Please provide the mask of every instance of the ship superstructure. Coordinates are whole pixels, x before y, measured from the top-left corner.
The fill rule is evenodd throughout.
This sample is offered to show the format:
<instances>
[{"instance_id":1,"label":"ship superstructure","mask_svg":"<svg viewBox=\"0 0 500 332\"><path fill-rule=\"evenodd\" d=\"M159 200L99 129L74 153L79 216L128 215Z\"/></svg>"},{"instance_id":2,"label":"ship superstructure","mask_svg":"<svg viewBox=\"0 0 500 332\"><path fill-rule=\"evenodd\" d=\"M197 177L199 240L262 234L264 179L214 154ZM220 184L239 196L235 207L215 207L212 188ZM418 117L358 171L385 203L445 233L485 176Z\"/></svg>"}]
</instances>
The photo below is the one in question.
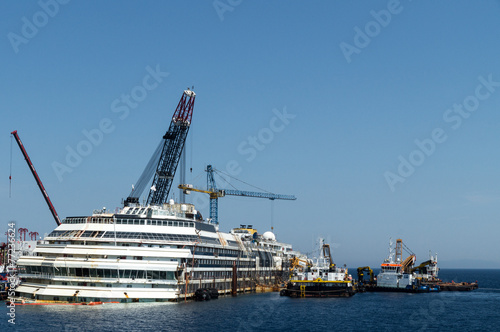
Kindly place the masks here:
<instances>
[{"instance_id":1,"label":"ship superstructure","mask_svg":"<svg viewBox=\"0 0 500 332\"><path fill-rule=\"evenodd\" d=\"M430 282L438 280L438 273L439 269L437 263L437 252L434 256L429 250L429 260L426 261L417 266L412 268L411 270L414 274L415 278L424 281Z\"/></svg>"}]
</instances>

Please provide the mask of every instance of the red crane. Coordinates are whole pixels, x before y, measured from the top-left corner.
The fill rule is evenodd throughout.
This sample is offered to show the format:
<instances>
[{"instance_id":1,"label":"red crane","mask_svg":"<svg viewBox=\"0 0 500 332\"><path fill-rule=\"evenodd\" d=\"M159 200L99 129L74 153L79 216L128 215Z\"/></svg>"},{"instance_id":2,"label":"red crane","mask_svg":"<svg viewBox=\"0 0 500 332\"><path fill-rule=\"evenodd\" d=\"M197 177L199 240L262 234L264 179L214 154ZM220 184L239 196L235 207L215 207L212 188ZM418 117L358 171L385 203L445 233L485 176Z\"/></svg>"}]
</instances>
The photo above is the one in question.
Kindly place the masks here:
<instances>
[{"instance_id":1,"label":"red crane","mask_svg":"<svg viewBox=\"0 0 500 332\"><path fill-rule=\"evenodd\" d=\"M53 216L58 226L61 224L60 219L41 181L22 143L17 133L17 129L16 131L11 132L20 148L23 155L38 185Z\"/></svg>"},{"instance_id":2,"label":"red crane","mask_svg":"<svg viewBox=\"0 0 500 332\"><path fill-rule=\"evenodd\" d=\"M24 241L26 241L26 233L28 233L28 229L26 228L19 228L18 231L20 235L19 241L20 240L21 242L21 238L24 234Z\"/></svg>"},{"instance_id":3,"label":"red crane","mask_svg":"<svg viewBox=\"0 0 500 332\"><path fill-rule=\"evenodd\" d=\"M32 241L36 241L37 237L39 234L38 232L30 232L29 235Z\"/></svg>"}]
</instances>

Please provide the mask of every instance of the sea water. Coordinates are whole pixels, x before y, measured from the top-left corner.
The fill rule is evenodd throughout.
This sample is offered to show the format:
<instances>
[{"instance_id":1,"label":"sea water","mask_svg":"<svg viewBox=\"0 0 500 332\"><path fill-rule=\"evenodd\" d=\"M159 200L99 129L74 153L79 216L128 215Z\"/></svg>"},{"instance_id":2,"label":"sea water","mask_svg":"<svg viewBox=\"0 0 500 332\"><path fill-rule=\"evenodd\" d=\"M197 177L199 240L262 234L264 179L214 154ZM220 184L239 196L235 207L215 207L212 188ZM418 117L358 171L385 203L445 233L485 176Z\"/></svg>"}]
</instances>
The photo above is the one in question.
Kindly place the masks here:
<instances>
[{"instance_id":1,"label":"sea water","mask_svg":"<svg viewBox=\"0 0 500 332\"><path fill-rule=\"evenodd\" d=\"M500 270L464 270L442 269L438 275L445 281L479 281L479 289L468 292L447 292L418 294L410 293L360 293L350 298L296 298L280 297L278 293L250 294L240 295L236 297L222 296L218 299L204 302L107 304L94 306L15 306L15 325L8 323L7 308L3 303L0 309L0 331L14 330L19 331L403 331L500 331Z\"/></svg>"}]
</instances>

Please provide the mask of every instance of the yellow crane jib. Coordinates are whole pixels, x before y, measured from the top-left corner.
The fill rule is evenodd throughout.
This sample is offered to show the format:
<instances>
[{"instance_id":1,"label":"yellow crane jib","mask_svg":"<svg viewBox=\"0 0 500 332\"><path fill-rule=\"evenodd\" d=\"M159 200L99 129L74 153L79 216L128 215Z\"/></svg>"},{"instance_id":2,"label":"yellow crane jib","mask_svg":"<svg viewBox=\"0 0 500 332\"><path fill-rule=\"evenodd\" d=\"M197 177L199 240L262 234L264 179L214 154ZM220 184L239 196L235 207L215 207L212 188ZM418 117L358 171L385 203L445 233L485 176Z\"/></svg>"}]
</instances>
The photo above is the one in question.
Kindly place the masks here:
<instances>
[{"instance_id":1,"label":"yellow crane jib","mask_svg":"<svg viewBox=\"0 0 500 332\"><path fill-rule=\"evenodd\" d=\"M363 267L358 267L357 271L358 277L358 281L359 283L363 283L364 279L364 272L368 272L368 273L370 277L370 283L373 283L374 281L374 275L373 271L370 266L367 266Z\"/></svg>"},{"instance_id":2,"label":"yellow crane jib","mask_svg":"<svg viewBox=\"0 0 500 332\"><path fill-rule=\"evenodd\" d=\"M290 269L289 267L290 272L297 268L303 268L310 267L313 265L307 260L301 259L295 256L292 258L290 258Z\"/></svg>"},{"instance_id":3,"label":"yellow crane jib","mask_svg":"<svg viewBox=\"0 0 500 332\"><path fill-rule=\"evenodd\" d=\"M223 197L225 196L225 191L223 190L216 190L214 191L206 190L195 188L191 185L187 184L182 184L178 186L178 188L184 190L185 195L186 194L190 194L192 192L191 191L209 194L211 199L212 198L216 198Z\"/></svg>"}]
</instances>

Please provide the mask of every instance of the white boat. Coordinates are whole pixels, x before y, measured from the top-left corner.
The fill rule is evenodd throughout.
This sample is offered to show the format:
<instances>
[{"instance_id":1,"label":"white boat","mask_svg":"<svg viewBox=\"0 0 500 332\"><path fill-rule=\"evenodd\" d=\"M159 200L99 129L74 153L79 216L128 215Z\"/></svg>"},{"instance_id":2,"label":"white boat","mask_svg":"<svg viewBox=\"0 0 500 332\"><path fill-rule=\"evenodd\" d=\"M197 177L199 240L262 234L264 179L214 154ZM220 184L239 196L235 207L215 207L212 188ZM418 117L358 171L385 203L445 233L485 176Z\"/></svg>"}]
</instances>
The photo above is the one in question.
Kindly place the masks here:
<instances>
[{"instance_id":1,"label":"white boat","mask_svg":"<svg viewBox=\"0 0 500 332\"><path fill-rule=\"evenodd\" d=\"M424 284L422 278L424 276L414 273L416 269L426 266L430 268L425 273L425 278L430 277L430 273L437 276L437 262L431 261L423 263L417 268L413 268L416 258L415 254L411 253L406 259L402 260L402 253L403 243L401 239L397 239L395 249L392 248L392 241L390 241L388 258L381 264L381 271L376 277L376 285L370 284L364 285L363 289L369 291L409 292L437 292L441 289L435 284Z\"/></svg>"},{"instance_id":2,"label":"white boat","mask_svg":"<svg viewBox=\"0 0 500 332\"><path fill-rule=\"evenodd\" d=\"M348 297L353 296L356 292L352 278L348 273L347 267L339 267L333 262L329 245L322 243L320 253L320 257L314 261L305 260L297 257L293 258L291 266L292 270L292 274L286 288L280 291L280 295L294 297ZM306 263L304 267L302 262Z\"/></svg>"},{"instance_id":3,"label":"white boat","mask_svg":"<svg viewBox=\"0 0 500 332\"><path fill-rule=\"evenodd\" d=\"M408 268L412 266L415 261L415 255L411 255L403 261L402 260L401 250L402 242L399 238L396 245L396 249L392 249L392 241L390 241L389 250L389 255L381 265L381 272L377 275L376 282L376 287L380 290L386 289L389 290L406 290L413 289L415 284L415 276L411 273L407 273Z\"/></svg>"},{"instance_id":4,"label":"white boat","mask_svg":"<svg viewBox=\"0 0 500 332\"><path fill-rule=\"evenodd\" d=\"M429 250L429 260L428 260L411 269L414 274L415 278L416 278L425 282L432 282L438 280L438 273L439 269L437 265L437 252L434 256Z\"/></svg>"},{"instance_id":5,"label":"white boat","mask_svg":"<svg viewBox=\"0 0 500 332\"><path fill-rule=\"evenodd\" d=\"M192 297L198 289L215 289L219 294L250 291L260 286L271 286L286 279L289 259L297 254L290 245L276 241L273 233L267 231L262 237L251 227L236 228L230 233L219 231L218 226L202 220L192 204L177 204L171 201L161 206L127 206L112 214L105 209L94 211L93 216L68 217L35 248L35 256L21 256L17 263L22 283L16 290L17 299L44 301L67 302L113 302L176 301Z\"/></svg>"}]
</instances>

